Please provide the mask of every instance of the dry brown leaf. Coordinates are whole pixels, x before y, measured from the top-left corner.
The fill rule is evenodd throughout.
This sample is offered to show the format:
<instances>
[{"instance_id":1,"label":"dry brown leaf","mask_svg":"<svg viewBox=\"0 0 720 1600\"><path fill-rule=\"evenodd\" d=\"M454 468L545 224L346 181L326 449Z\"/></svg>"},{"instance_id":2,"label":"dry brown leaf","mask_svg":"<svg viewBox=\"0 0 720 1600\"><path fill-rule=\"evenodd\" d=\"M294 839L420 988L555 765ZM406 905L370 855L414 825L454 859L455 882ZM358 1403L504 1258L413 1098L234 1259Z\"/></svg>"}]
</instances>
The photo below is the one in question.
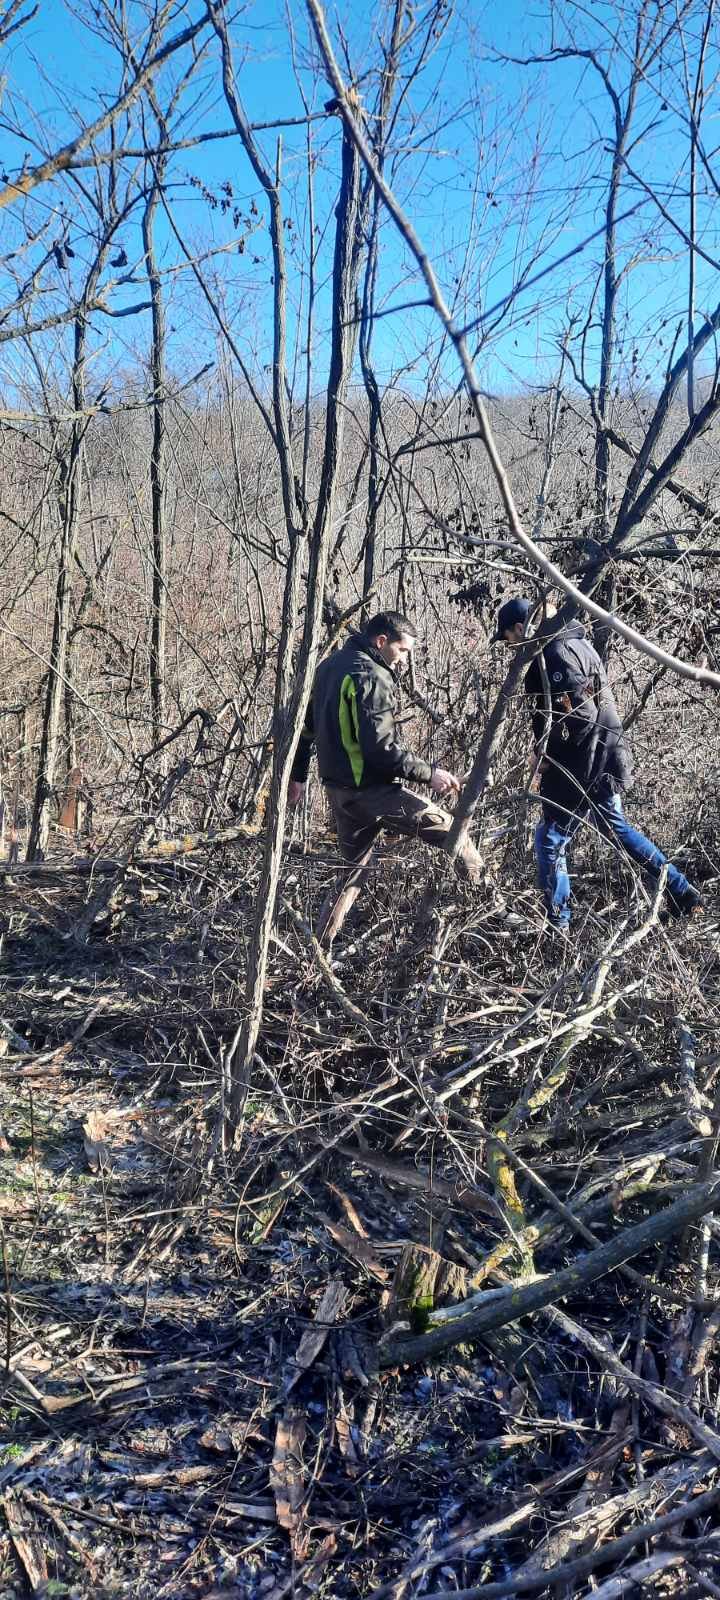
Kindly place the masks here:
<instances>
[{"instance_id":1,"label":"dry brown leaf","mask_svg":"<svg viewBox=\"0 0 720 1600\"><path fill-rule=\"evenodd\" d=\"M360 1237L367 1240L369 1236L353 1202L349 1196L335 1184L328 1181L325 1186L338 1200L347 1216L351 1226Z\"/></svg>"},{"instance_id":2,"label":"dry brown leaf","mask_svg":"<svg viewBox=\"0 0 720 1600\"><path fill-rule=\"evenodd\" d=\"M90 1111L87 1116L82 1126L85 1152L90 1170L95 1172L109 1168L111 1159L109 1148L106 1142L107 1122L102 1113L97 1111Z\"/></svg>"},{"instance_id":3,"label":"dry brown leaf","mask_svg":"<svg viewBox=\"0 0 720 1600\"><path fill-rule=\"evenodd\" d=\"M372 1244L366 1243L364 1239L353 1233L341 1224L334 1222L320 1211L316 1211L316 1215L324 1224L336 1244L352 1259L362 1266L381 1283L387 1283L390 1275L388 1269L378 1257Z\"/></svg>"}]
</instances>

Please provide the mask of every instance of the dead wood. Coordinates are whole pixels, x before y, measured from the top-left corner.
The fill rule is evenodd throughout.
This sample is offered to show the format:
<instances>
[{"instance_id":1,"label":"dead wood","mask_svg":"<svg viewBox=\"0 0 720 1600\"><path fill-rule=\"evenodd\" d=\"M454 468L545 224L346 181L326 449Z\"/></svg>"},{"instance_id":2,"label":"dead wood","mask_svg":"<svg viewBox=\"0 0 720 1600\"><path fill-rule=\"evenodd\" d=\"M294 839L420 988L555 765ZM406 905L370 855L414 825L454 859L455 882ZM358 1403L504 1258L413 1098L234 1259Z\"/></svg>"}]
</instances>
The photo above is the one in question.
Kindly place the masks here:
<instances>
[{"instance_id":1,"label":"dead wood","mask_svg":"<svg viewBox=\"0 0 720 1600\"><path fill-rule=\"evenodd\" d=\"M404 1246L396 1268L384 1314L388 1327L398 1321L409 1323L411 1331L420 1332L427 1327L430 1314L435 1308L455 1302L465 1292L467 1277L465 1269L446 1259L436 1249L409 1242Z\"/></svg>"},{"instance_id":2,"label":"dead wood","mask_svg":"<svg viewBox=\"0 0 720 1600\"><path fill-rule=\"evenodd\" d=\"M681 1506L613 1540L586 1556L560 1563L541 1574L465 1588L426 1591L427 1600L508 1600L515 1594L531 1593L546 1587L568 1585L589 1576L608 1562L621 1560L640 1544L664 1534L693 1517L712 1511L720 1499L720 1486L683 1502Z\"/></svg>"},{"instance_id":3,"label":"dead wood","mask_svg":"<svg viewBox=\"0 0 720 1600\"><path fill-rule=\"evenodd\" d=\"M520 1564L515 1573L517 1580L540 1577L560 1563L583 1553L586 1548L595 1548L629 1515L641 1511L646 1517L660 1507L668 1507L678 1495L688 1496L713 1469L706 1452L699 1461L673 1463L669 1468L660 1469L651 1477L643 1479L628 1491L605 1497L602 1502L567 1517L561 1527L548 1533L540 1542L530 1558Z\"/></svg>"},{"instance_id":4,"label":"dead wood","mask_svg":"<svg viewBox=\"0 0 720 1600\"><path fill-rule=\"evenodd\" d=\"M598 1362L624 1384L626 1388L692 1436L720 1462L720 1435L706 1425L688 1406L678 1401L667 1390L640 1377L634 1373L604 1344L557 1307L547 1308L547 1314L555 1324L590 1351Z\"/></svg>"},{"instance_id":5,"label":"dead wood","mask_svg":"<svg viewBox=\"0 0 720 1600\"><path fill-rule=\"evenodd\" d=\"M215 1547L276 1567L275 1588L320 1580L336 1595L405 1583L409 1594L447 1567L457 1588L543 1563L547 1528L568 1528L571 1541L554 1564L566 1586L583 1585L581 1559L619 1580L640 1561L668 1554L649 1516L684 1471L712 1484L716 1384L716 1241L711 1226L700 1275L701 1231L692 1221L717 1202L715 1115L708 1107L712 1022L686 997L684 1010L658 953L664 937L656 927L618 958L614 984L592 1005L593 975L609 941L599 927L582 958L560 975L540 952L498 937L494 969L477 963L484 908L457 894L399 971L395 880L363 902L355 954L340 951L342 981L307 937L333 865L325 855L294 856L292 894L279 903L263 1023L238 1151L212 1150L223 1043L243 1021L234 975L244 962L259 859L249 840L148 863L125 878L121 917L79 948L63 937L82 910L88 878L71 864L5 883L14 934L6 943L9 1025L26 1046L9 1065L1 1111L20 1191L5 1187L0 1208L6 1233L5 1340L10 1358L3 1401L21 1448L16 1460L0 1460L1 1482L22 1493L64 1581L90 1580L93 1540L108 1541L120 1570L136 1573L144 1552L162 1551L170 1586L181 1592L195 1563L211 1588ZM507 1149L527 1226L513 1239L491 1186L487 1156L503 1118L546 1077L581 1026L562 1090L518 1125ZM711 1132L699 1132L686 1095L674 1017L692 1017L696 1085ZM626 1382L638 1287L648 1298L648 1331L638 1389ZM570 1293L573 1318L602 1344L604 1361L541 1309ZM675 1312L691 1315L680 1390L665 1365ZM498 1281L523 1247L533 1252L534 1274L525 1284ZM648 1527L647 1541L625 1548L623 1516ZM355 1580L357 1551L369 1551L374 1577ZM409 880L406 920L418 891ZM464 1286L489 1282L480 1299Z\"/></svg>"},{"instance_id":6,"label":"dead wood","mask_svg":"<svg viewBox=\"0 0 720 1600\"><path fill-rule=\"evenodd\" d=\"M629 1571L642 1543L615 1558L615 1506L640 1519L675 1471L710 1473L711 1419L688 1406L671 1416L650 1398L671 1394L661 1372L644 1392L515 1296L573 1295L574 1308L599 1292L618 1349L626 1331L624 1280L611 1264L635 1249L650 1255L631 1285L657 1292L651 1302L663 1328L668 1306L694 1305L693 1333L686 1364L698 1387L714 1383L713 1233L706 1291L695 1304L689 1283L658 1258L654 1240L670 1238L669 1263L689 1218L717 1202L713 1136L700 1136L687 1120L671 1018L667 1052L649 1007L648 1022L627 1023L658 1070L644 1085L619 1077L611 1114L602 1097L614 1080L611 1047L588 1036L580 1047L553 1141L520 1144L513 1165L527 1217L528 1242L544 1275L517 1286L492 1287L477 1304L461 1299L463 1277L501 1269L509 1245L500 1209L490 1192L484 1151L521 1088L522 1047L536 1037L539 1062L571 1035L583 976L510 983L512 955L497 984L466 964L462 930L453 934L462 982L455 998L443 989L436 951L406 990L388 991L385 1016L377 997L383 935L367 939L361 964L344 964L342 989L358 1016L341 1006L294 918L281 907L273 979L246 1122L246 1148L204 1171L221 1041L233 1011L221 977L205 972L182 928L194 927L190 879L147 867L141 893L129 890L107 968L96 968L104 946L75 952L63 969L54 953L82 877L56 877L70 901L56 935L44 925L47 979L36 971L37 931L13 952L11 971L21 977L9 1015L28 1043L34 1077L34 1135L27 1138L30 1205L24 1211L4 1201L11 1342L5 1404L16 1409L23 1432L53 1428L68 1445L102 1428L104 1448L94 1470L126 1486L79 1502L67 1497L56 1445L49 1505L27 1504L53 1536L64 1573L85 1569L86 1530L134 1549L155 1548L158 1512L122 1504L122 1496L164 1497L162 1538L174 1544L174 1572L188 1559L182 1540L212 1538L261 1550L293 1551L300 1572L312 1576L315 1555L338 1596L364 1504L377 1525L397 1530L381 1551L377 1572L390 1583L425 1583L448 1565L460 1584L541 1557L543 1526L535 1520L565 1514L574 1542L557 1567L593 1555L590 1512L606 1513L599 1548L609 1567ZM42 1207L49 1199L43 1109L50 1098L63 1120L63 1146L93 1196L94 1221L82 1224L105 1285L86 1320L47 1310L16 1274L18 1228L29 1242L39 1221L32 1176L32 1148ZM179 1282L207 1274L194 1304L194 1324L218 1317L207 1305L226 1274L234 1305L189 1350L183 1310L168 1348L166 1295L186 1295ZM629 1451L637 1448L632 1426L620 1420L598 1454L593 1447L596 1410L607 1403L602 1372L642 1406L641 1473L635 1479ZM128 1451L136 1417L198 1417L197 1432L182 1436L166 1458ZM383 1319L409 1321L418 1268L429 1269L422 1318L445 1341L430 1365L407 1329L381 1340ZM433 1451L386 1455L387 1420L403 1415L429 1427ZM243 901L220 898L213 937L221 949L239 950L243 939ZM161 993L137 945L150 920L162 942ZM3 1108L16 1157L22 1077L7 1083ZM440 1099L458 1081L458 1041L487 1071L464 1088ZM49 1480L33 1481L31 1450L6 1480L42 1500ZM82 1126L110 1153L88 1174ZM149 1095L146 1057L169 1062ZM400 1529L411 1515L423 1519L412 1543L403 1549ZM538 1133L558 1123L552 1103L533 1118ZM440 1496L468 1504L444 1526ZM313 963L298 983L296 936ZM579 1235L588 1249L568 1266L568 1242ZM28 886L10 889L26 918ZM242 1219L242 1251L233 1248L234 1216ZM400 1161L388 1147L409 1127ZM321 895L324 865L306 868ZM396 1264L395 1302L381 1306ZM251 893L255 857L242 858ZM223 1484L223 1463L233 1463L232 1489ZM597 1493L583 1506L597 1461ZM634 981L631 949L621 988ZM442 1274L456 1278L446 1306ZM465 1326L482 1309L484 1332ZM437 1028L438 1006L454 1025Z\"/></svg>"},{"instance_id":7,"label":"dead wood","mask_svg":"<svg viewBox=\"0 0 720 1600\"><path fill-rule=\"evenodd\" d=\"M690 1190L686 1196L636 1227L625 1230L612 1241L597 1247L570 1267L562 1269L549 1278L507 1291L499 1304L496 1300L486 1310L481 1307L468 1310L462 1307L456 1321L431 1330L417 1339L392 1341L382 1349L382 1364L386 1366L402 1361L425 1359L458 1342L481 1337L484 1329L493 1330L552 1304L566 1295L596 1280L650 1246L671 1238L688 1224L710 1211L720 1198L720 1184L716 1181Z\"/></svg>"},{"instance_id":8,"label":"dead wood","mask_svg":"<svg viewBox=\"0 0 720 1600\"><path fill-rule=\"evenodd\" d=\"M48 1568L37 1524L23 1494L6 1490L3 1497L3 1508L10 1537L33 1594L40 1592L48 1581Z\"/></svg>"},{"instance_id":9,"label":"dead wood","mask_svg":"<svg viewBox=\"0 0 720 1600\"><path fill-rule=\"evenodd\" d=\"M341 1280L336 1279L329 1282L318 1305L314 1320L314 1325L303 1334L292 1364L292 1369L284 1383L284 1393L288 1395L321 1352L330 1332L338 1324L347 1299L347 1290Z\"/></svg>"},{"instance_id":10,"label":"dead wood","mask_svg":"<svg viewBox=\"0 0 720 1600\"><path fill-rule=\"evenodd\" d=\"M294 1550L300 1555L303 1545L302 1526L302 1508L305 1495L303 1460L303 1449L306 1433L306 1422L304 1412L296 1406L288 1404L278 1420L270 1478L275 1495L278 1524L290 1534Z\"/></svg>"}]
</instances>

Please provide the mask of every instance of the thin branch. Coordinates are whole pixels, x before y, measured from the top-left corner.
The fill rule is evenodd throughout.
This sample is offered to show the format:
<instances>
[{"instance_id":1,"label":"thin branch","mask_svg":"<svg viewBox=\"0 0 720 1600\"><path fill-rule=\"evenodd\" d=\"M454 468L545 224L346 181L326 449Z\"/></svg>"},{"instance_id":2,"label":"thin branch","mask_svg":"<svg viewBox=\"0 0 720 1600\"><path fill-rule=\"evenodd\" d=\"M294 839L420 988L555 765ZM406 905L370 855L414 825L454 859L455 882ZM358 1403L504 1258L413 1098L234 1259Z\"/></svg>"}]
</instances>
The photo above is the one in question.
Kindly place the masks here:
<instances>
[{"instance_id":1,"label":"thin branch","mask_svg":"<svg viewBox=\"0 0 720 1600\"><path fill-rule=\"evenodd\" d=\"M720 675L669 655L650 641L592 600L546 557L522 526L508 477L496 445L472 359L462 331L457 328L443 295L432 264L412 224L379 170L365 135L356 117L334 54L319 0L306 0L317 40L348 131L368 168L390 214L417 262L426 283L434 307L457 353L512 536L552 584L563 590L569 598L643 653L667 665L679 675L720 689ZM668 468L669 473L676 463L673 459ZM720 323L720 307L716 315Z\"/></svg>"},{"instance_id":2,"label":"thin branch","mask_svg":"<svg viewBox=\"0 0 720 1600\"><path fill-rule=\"evenodd\" d=\"M207 10L201 19L175 35L146 61L129 87L105 113L86 128L72 141L37 166L24 173L15 181L0 189L0 209L28 195L39 186L71 167L74 157L125 112L130 108L146 84L167 60L182 47L196 38L209 21ZM157 18L154 31L155 37L159 36L173 9L172 0L168 0Z\"/></svg>"}]
</instances>

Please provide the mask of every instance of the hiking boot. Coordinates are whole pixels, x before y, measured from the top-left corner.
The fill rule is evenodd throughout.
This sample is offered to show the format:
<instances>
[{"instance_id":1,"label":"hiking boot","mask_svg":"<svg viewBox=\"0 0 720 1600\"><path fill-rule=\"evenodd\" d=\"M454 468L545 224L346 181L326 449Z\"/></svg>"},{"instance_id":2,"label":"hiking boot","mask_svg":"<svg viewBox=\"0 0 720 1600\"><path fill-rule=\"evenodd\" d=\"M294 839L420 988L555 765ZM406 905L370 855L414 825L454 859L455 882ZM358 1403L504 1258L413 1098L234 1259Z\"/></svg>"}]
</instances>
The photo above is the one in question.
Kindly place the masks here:
<instances>
[{"instance_id":1,"label":"hiking boot","mask_svg":"<svg viewBox=\"0 0 720 1600\"><path fill-rule=\"evenodd\" d=\"M665 910L667 915L676 920L685 917L701 917L704 912L704 904L700 893L691 887L687 893L681 896L677 896L670 891L666 893Z\"/></svg>"}]
</instances>

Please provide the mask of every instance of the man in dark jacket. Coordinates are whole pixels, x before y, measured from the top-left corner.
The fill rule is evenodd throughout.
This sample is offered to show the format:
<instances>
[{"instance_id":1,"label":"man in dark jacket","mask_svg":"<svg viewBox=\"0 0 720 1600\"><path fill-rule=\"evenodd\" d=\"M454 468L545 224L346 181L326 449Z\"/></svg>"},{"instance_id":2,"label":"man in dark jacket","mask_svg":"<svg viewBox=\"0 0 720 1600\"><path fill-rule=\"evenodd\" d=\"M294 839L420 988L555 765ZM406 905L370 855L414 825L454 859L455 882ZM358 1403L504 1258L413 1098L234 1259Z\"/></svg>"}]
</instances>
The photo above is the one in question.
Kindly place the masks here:
<instances>
[{"instance_id":1,"label":"man in dark jacket","mask_svg":"<svg viewBox=\"0 0 720 1600\"><path fill-rule=\"evenodd\" d=\"M601 661L580 622L571 622L551 638L530 665L524 682L529 703L536 749L542 753L540 788L544 815L535 832L535 848L539 882L551 924L561 933L569 931L571 888L567 864L567 845L585 818L605 836L615 841L622 851L657 880L667 860L656 846L626 820L620 795L631 783L631 765L621 720ZM516 648L523 642L532 606L528 600L518 596L505 603L498 612L496 639ZM666 898L668 912L678 917L701 909L701 897L675 865L668 863Z\"/></svg>"},{"instance_id":2,"label":"man in dark jacket","mask_svg":"<svg viewBox=\"0 0 720 1600\"><path fill-rule=\"evenodd\" d=\"M351 869L344 877L342 892L333 891L320 915L317 932L331 942L363 885L374 844L382 830L417 838L432 846L444 846L453 818L430 799L421 798L405 785L411 783L428 785L433 796L441 797L461 789L456 775L419 757L403 746L396 721L397 692L395 670L408 661L417 639L412 625L396 611L376 614L363 631L320 664L292 772L289 800L292 806L302 797L313 748L317 750L319 772L333 810L341 853ZM461 870L472 879L478 879L482 861L473 845L466 842L458 858Z\"/></svg>"}]
</instances>

